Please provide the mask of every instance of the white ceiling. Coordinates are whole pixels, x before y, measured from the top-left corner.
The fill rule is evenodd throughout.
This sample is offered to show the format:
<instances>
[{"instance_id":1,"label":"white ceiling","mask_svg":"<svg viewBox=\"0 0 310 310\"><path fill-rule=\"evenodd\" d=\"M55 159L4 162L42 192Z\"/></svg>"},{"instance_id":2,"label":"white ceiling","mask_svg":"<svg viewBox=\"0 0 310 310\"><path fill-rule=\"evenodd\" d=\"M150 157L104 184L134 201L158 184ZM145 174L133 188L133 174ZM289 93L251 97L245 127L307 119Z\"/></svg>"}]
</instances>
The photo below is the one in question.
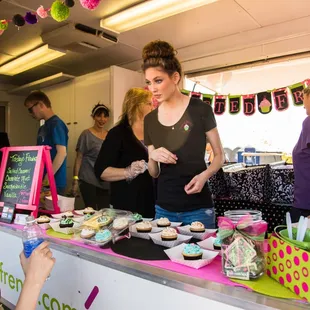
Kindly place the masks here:
<instances>
[{"instance_id":1,"label":"white ceiling","mask_svg":"<svg viewBox=\"0 0 310 310\"><path fill-rule=\"evenodd\" d=\"M85 54L70 52L65 56L49 63L12 77L0 75L0 82L21 85L60 72L77 76L114 65L126 66L130 69L130 64L138 64L141 57L141 50L145 44L151 40L160 39L170 41L180 52L180 56L182 61L182 49L203 42L291 20L310 15L310 0L220 0L214 3L132 30L119 35L119 43ZM1 64L43 44L40 34L49 32L64 25L66 23L58 23L51 18L47 18L34 25L26 25L19 30L11 23L8 30L0 37L0 64ZM70 11L69 23L81 23L99 29L100 19L142 1L136 0L103 0L98 8L93 11L86 10L81 7L79 0L75 0L76 4ZM42 0L1 0L0 5L0 19L11 19L14 14L24 14L30 10L36 10L43 2ZM43 3L47 8L54 0L48 0Z\"/></svg>"}]
</instances>

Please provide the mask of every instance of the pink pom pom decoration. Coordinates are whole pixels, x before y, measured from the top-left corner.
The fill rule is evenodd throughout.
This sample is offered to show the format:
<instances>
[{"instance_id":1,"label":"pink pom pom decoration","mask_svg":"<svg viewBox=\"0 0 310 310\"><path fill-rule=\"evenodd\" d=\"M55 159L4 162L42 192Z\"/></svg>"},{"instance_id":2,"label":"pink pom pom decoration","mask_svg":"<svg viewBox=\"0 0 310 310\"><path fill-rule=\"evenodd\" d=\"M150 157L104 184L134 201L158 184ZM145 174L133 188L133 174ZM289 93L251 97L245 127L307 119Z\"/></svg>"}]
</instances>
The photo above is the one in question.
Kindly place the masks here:
<instances>
[{"instance_id":1,"label":"pink pom pom decoration","mask_svg":"<svg viewBox=\"0 0 310 310\"><path fill-rule=\"evenodd\" d=\"M80 0L80 4L86 9L92 10L96 9L98 5L99 5L101 0Z\"/></svg>"},{"instance_id":2,"label":"pink pom pom decoration","mask_svg":"<svg viewBox=\"0 0 310 310\"><path fill-rule=\"evenodd\" d=\"M37 9L37 10L36 12L39 17L43 19L47 17L48 17L48 13L47 12L42 5Z\"/></svg>"}]
</instances>

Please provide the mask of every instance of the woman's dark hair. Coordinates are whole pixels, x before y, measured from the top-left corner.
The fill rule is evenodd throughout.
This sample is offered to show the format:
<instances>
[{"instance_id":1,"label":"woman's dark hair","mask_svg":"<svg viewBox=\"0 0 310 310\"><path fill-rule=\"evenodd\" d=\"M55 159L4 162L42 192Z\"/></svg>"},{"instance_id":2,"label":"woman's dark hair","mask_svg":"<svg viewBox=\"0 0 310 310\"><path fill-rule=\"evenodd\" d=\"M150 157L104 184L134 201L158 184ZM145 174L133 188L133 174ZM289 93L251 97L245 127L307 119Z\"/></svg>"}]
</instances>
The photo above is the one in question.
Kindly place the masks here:
<instances>
[{"instance_id":1,"label":"woman's dark hair","mask_svg":"<svg viewBox=\"0 0 310 310\"><path fill-rule=\"evenodd\" d=\"M92 110L92 111L91 115L92 117L99 116L103 113L105 117L109 117L110 113L110 111L108 107L103 104L98 103Z\"/></svg>"},{"instance_id":2,"label":"woman's dark hair","mask_svg":"<svg viewBox=\"0 0 310 310\"><path fill-rule=\"evenodd\" d=\"M176 55L177 53L173 46L166 41L156 40L149 43L143 48L142 55L143 60L142 69L145 72L149 68L155 67L159 67L165 72L171 76L173 73L178 72L182 77L182 68L180 63Z\"/></svg>"}]
</instances>

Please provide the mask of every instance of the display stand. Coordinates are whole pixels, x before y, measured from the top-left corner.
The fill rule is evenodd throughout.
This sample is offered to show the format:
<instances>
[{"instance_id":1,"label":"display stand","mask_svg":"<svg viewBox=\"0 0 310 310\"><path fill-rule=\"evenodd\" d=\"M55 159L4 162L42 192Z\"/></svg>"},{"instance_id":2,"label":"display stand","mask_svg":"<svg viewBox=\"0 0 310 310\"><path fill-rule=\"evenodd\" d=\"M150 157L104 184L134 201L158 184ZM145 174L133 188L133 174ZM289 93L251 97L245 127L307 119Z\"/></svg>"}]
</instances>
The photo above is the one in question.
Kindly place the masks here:
<instances>
[{"instance_id":1,"label":"display stand","mask_svg":"<svg viewBox=\"0 0 310 310\"><path fill-rule=\"evenodd\" d=\"M5 202L17 205L16 206L16 210L29 210L35 218L38 216L42 183L44 172L46 172L48 177L53 205L53 210L40 210L40 213L53 214L60 213L60 209L58 205L58 199L50 154L50 146L27 146L25 147L6 147L1 149L3 154L2 163L0 169L0 208L4 205Z\"/></svg>"}]
</instances>

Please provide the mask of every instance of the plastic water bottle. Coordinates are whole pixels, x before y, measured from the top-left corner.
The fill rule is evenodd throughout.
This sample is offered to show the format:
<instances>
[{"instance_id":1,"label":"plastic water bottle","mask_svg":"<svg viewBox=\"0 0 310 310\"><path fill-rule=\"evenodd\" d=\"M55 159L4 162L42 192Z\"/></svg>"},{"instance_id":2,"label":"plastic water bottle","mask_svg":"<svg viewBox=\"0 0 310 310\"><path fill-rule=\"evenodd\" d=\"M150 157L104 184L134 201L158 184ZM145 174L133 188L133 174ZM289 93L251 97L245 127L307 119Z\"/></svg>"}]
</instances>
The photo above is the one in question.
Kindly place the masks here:
<instances>
[{"instance_id":1,"label":"plastic water bottle","mask_svg":"<svg viewBox=\"0 0 310 310\"><path fill-rule=\"evenodd\" d=\"M24 249L24 253L26 258L29 258L33 251L34 250L44 241L43 233L40 227L36 222L33 216L28 216L26 219L26 225L23 230L22 236Z\"/></svg>"}]
</instances>

